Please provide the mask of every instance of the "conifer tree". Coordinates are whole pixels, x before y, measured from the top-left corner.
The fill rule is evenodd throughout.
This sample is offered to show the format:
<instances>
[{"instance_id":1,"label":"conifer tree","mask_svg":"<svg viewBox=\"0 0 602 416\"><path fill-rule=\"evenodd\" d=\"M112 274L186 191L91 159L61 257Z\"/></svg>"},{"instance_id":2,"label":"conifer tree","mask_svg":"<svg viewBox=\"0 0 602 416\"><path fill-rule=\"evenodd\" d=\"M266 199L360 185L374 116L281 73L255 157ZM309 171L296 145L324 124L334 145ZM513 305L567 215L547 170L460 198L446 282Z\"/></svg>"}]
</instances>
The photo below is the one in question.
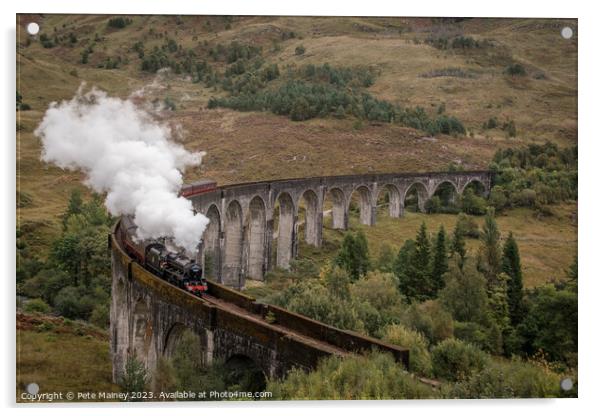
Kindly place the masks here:
<instances>
[{"instance_id":1,"label":"conifer tree","mask_svg":"<svg viewBox=\"0 0 602 416\"><path fill-rule=\"evenodd\" d=\"M452 254L457 253L459 257L460 267L462 267L466 257L466 252L464 231L462 229L459 219L457 220L453 233L451 248Z\"/></svg>"},{"instance_id":2,"label":"conifer tree","mask_svg":"<svg viewBox=\"0 0 602 416\"><path fill-rule=\"evenodd\" d=\"M427 228L425 222L423 221L419 230L416 237L416 254L414 260L414 264L417 270L423 272L428 271L429 267L431 251L431 246L430 241L428 237Z\"/></svg>"},{"instance_id":3,"label":"conifer tree","mask_svg":"<svg viewBox=\"0 0 602 416\"><path fill-rule=\"evenodd\" d=\"M364 233L360 231L355 237L352 233L347 233L344 238L341 248L335 260L335 264L348 272L352 280L356 280L367 273L370 264L369 261L368 244Z\"/></svg>"},{"instance_id":4,"label":"conifer tree","mask_svg":"<svg viewBox=\"0 0 602 416\"><path fill-rule=\"evenodd\" d=\"M431 294L434 298L441 289L445 286L443 275L447 272L448 266L448 262L446 242L446 234L443 225L441 225L437 234L433 252L433 257L431 273L432 290Z\"/></svg>"},{"instance_id":5,"label":"conifer tree","mask_svg":"<svg viewBox=\"0 0 602 416\"><path fill-rule=\"evenodd\" d=\"M491 293L498 282L498 276L501 271L501 252L499 243L500 235L494 216L494 211L489 209L485 218L481 234L481 240L482 244L480 249L479 258L479 269L484 275L487 280L489 293Z\"/></svg>"},{"instance_id":6,"label":"conifer tree","mask_svg":"<svg viewBox=\"0 0 602 416\"><path fill-rule=\"evenodd\" d=\"M511 323L515 325L519 324L522 320L524 316L523 295L523 287L522 274L519 250L516 241L513 236L512 232L510 232L503 247L502 270L509 278L507 285L507 290L508 306Z\"/></svg>"}]
</instances>

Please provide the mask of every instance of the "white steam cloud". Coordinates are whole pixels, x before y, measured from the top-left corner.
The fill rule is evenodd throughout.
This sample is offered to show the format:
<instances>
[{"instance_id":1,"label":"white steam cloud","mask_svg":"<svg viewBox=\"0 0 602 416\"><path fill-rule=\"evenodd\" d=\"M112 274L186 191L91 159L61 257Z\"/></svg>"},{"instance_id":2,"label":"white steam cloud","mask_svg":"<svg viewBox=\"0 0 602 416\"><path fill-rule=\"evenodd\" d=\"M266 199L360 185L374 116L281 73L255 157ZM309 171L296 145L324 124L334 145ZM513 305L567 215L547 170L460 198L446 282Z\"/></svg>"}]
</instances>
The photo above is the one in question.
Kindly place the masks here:
<instances>
[{"instance_id":1,"label":"white steam cloud","mask_svg":"<svg viewBox=\"0 0 602 416\"><path fill-rule=\"evenodd\" d=\"M93 89L84 94L82 85L72 100L51 104L35 133L43 142L42 160L70 170L82 170L86 175L86 185L98 192L107 192L105 204L112 215L133 215L137 227L137 237L141 239L165 237L173 237L174 243L193 254L209 221L204 215L194 215L191 201L177 195L182 185L182 172L188 167L200 165L203 153L192 153L170 140L172 132L169 126L158 122L130 101L107 96L105 92Z\"/></svg>"}]
</instances>

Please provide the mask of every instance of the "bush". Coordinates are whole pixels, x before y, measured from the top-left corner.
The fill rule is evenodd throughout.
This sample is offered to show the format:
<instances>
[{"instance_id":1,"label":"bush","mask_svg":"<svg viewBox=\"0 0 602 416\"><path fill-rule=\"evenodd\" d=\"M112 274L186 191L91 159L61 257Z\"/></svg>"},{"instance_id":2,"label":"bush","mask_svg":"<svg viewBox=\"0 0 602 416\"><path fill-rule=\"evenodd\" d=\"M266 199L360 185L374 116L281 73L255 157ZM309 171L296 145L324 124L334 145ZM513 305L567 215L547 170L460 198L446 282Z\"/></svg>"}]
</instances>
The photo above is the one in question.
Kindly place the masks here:
<instances>
[{"instance_id":1,"label":"bush","mask_svg":"<svg viewBox=\"0 0 602 416\"><path fill-rule=\"evenodd\" d=\"M303 55L305 52L305 47L302 45L295 47L295 54L298 55Z\"/></svg>"},{"instance_id":2,"label":"bush","mask_svg":"<svg viewBox=\"0 0 602 416\"><path fill-rule=\"evenodd\" d=\"M510 361L500 359L491 361L481 372L473 374L467 379L455 384L446 396L450 398L480 399L491 398L538 398L561 397L560 384L561 376L540 365L530 362L526 362L515 359Z\"/></svg>"},{"instance_id":3,"label":"bush","mask_svg":"<svg viewBox=\"0 0 602 416\"><path fill-rule=\"evenodd\" d=\"M366 356L356 355L343 359L336 356L331 356L320 361L315 371L308 373L300 369L294 369L288 373L287 377L281 381L272 380L268 383L267 390L273 392L273 400L294 400L309 399L313 400L360 399L403 399L436 398L439 394L418 381L405 371L401 364L395 362L390 354L372 353Z\"/></svg>"},{"instance_id":4,"label":"bush","mask_svg":"<svg viewBox=\"0 0 602 416\"><path fill-rule=\"evenodd\" d=\"M424 207L426 213L437 213L441 211L442 205L441 201L439 197L436 195L426 201Z\"/></svg>"},{"instance_id":5,"label":"bush","mask_svg":"<svg viewBox=\"0 0 602 416\"><path fill-rule=\"evenodd\" d=\"M107 22L108 27L120 29L123 28L132 23L132 19L124 17L117 17L109 19L108 24Z\"/></svg>"},{"instance_id":6,"label":"bush","mask_svg":"<svg viewBox=\"0 0 602 416\"><path fill-rule=\"evenodd\" d=\"M55 299L55 307L59 313L65 317L72 319L88 319L94 307L94 302L92 298L84 294L83 291L76 287L72 286L67 286L59 291Z\"/></svg>"},{"instance_id":7,"label":"bush","mask_svg":"<svg viewBox=\"0 0 602 416\"><path fill-rule=\"evenodd\" d=\"M494 207L496 212L500 212L504 209L508 207L509 201L504 190L501 186L497 185L492 188L489 197L489 205Z\"/></svg>"},{"instance_id":8,"label":"bush","mask_svg":"<svg viewBox=\"0 0 602 416\"><path fill-rule=\"evenodd\" d=\"M50 306L40 298L35 298L37 299L32 299L25 302L23 309L25 312L32 313L40 313L45 314L50 312Z\"/></svg>"},{"instance_id":9,"label":"bush","mask_svg":"<svg viewBox=\"0 0 602 416\"><path fill-rule=\"evenodd\" d=\"M473 188L469 188L464 191L461 200L461 204L463 212L472 215L483 215L486 213L487 205L485 199L475 194Z\"/></svg>"},{"instance_id":10,"label":"bush","mask_svg":"<svg viewBox=\"0 0 602 416\"><path fill-rule=\"evenodd\" d=\"M515 64L510 65L505 69L505 73L512 76L524 76L526 75L526 71L524 67L520 64L519 63L515 63Z\"/></svg>"},{"instance_id":11,"label":"bush","mask_svg":"<svg viewBox=\"0 0 602 416\"><path fill-rule=\"evenodd\" d=\"M480 238L480 233L478 225L474 219L463 213L458 215L457 221L457 225L462 236L476 239Z\"/></svg>"},{"instance_id":12,"label":"bush","mask_svg":"<svg viewBox=\"0 0 602 416\"><path fill-rule=\"evenodd\" d=\"M453 336L453 320L451 314L444 309L437 300L429 300L422 303L415 303L408 307L402 314L401 321L406 327L411 328L423 334L430 343L434 344Z\"/></svg>"},{"instance_id":13,"label":"bush","mask_svg":"<svg viewBox=\"0 0 602 416\"><path fill-rule=\"evenodd\" d=\"M409 349L410 371L428 377L432 376L432 366L431 357L428 348L428 342L424 336L420 333L400 325L392 325L385 328L384 333L383 340L390 343Z\"/></svg>"},{"instance_id":14,"label":"bush","mask_svg":"<svg viewBox=\"0 0 602 416\"><path fill-rule=\"evenodd\" d=\"M432 357L433 369L435 376L453 381L465 380L474 373L482 370L489 361L489 356L472 344L466 343L457 339L451 338L441 342L434 347L432 351Z\"/></svg>"},{"instance_id":15,"label":"bush","mask_svg":"<svg viewBox=\"0 0 602 416\"><path fill-rule=\"evenodd\" d=\"M105 304L100 304L95 307L92 312L90 316L90 322L95 325L101 328L108 328L110 322L109 311L109 307Z\"/></svg>"},{"instance_id":16,"label":"bush","mask_svg":"<svg viewBox=\"0 0 602 416\"><path fill-rule=\"evenodd\" d=\"M149 379L145 365L133 356L129 356L126 362L125 370L118 383L123 392L140 392L145 391ZM136 401L135 397L134 399L129 399L132 401Z\"/></svg>"}]
</instances>

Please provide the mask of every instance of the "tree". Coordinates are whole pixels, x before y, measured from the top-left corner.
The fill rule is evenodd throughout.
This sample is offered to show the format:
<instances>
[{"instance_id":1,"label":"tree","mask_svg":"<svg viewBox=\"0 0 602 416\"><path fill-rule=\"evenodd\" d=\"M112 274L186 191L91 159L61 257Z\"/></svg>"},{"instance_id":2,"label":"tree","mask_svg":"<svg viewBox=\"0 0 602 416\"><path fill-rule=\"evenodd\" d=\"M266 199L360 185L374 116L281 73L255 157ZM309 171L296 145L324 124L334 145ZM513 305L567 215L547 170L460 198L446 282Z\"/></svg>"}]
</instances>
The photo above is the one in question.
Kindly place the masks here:
<instances>
[{"instance_id":1,"label":"tree","mask_svg":"<svg viewBox=\"0 0 602 416\"><path fill-rule=\"evenodd\" d=\"M294 102L291 109L290 116L293 121L301 121L306 120L312 117L310 105L306 98L302 97L298 97Z\"/></svg>"},{"instance_id":2,"label":"tree","mask_svg":"<svg viewBox=\"0 0 602 416\"><path fill-rule=\"evenodd\" d=\"M513 326L520 323L524 317L523 292L523 287L522 274L519 250L516 241L513 236L512 232L510 232L503 247L502 270L509 278L507 285L507 299L510 319Z\"/></svg>"},{"instance_id":3,"label":"tree","mask_svg":"<svg viewBox=\"0 0 602 416\"><path fill-rule=\"evenodd\" d=\"M225 379L227 375L221 362L215 362L210 365L204 365L203 360L203 353L199 336L190 329L185 329L182 333L173 353L171 360L167 363L163 369L165 377L164 381L170 384L174 384L178 390L205 391L224 391L227 387Z\"/></svg>"},{"instance_id":4,"label":"tree","mask_svg":"<svg viewBox=\"0 0 602 416\"><path fill-rule=\"evenodd\" d=\"M426 224L423 222L418 232L415 240L407 240L402 247L401 247L394 265L394 274L398 278L400 291L410 300L417 300L421 301L434 297L434 286L432 282L431 255L431 244L427 233Z\"/></svg>"},{"instance_id":5,"label":"tree","mask_svg":"<svg viewBox=\"0 0 602 416\"><path fill-rule=\"evenodd\" d=\"M494 218L494 213L493 209L489 209L487 212L481 234L481 246L479 256L479 269L484 275L487 280L488 290L491 291L498 281L498 275L501 271L501 252L499 244L500 237L500 233L498 229L497 224Z\"/></svg>"},{"instance_id":6,"label":"tree","mask_svg":"<svg viewBox=\"0 0 602 416\"><path fill-rule=\"evenodd\" d=\"M451 250L452 256L454 253L458 255L460 264L460 268L462 268L464 262L466 257L466 252L464 231L462 230L461 225L459 219L458 219L454 228L452 242L451 246Z\"/></svg>"},{"instance_id":7,"label":"tree","mask_svg":"<svg viewBox=\"0 0 602 416\"><path fill-rule=\"evenodd\" d=\"M339 266L348 272L352 280L356 280L361 276L365 275L370 265L367 241L364 233L360 231L355 235L348 231L343 240L342 246L337 255L334 261L335 265Z\"/></svg>"},{"instance_id":8,"label":"tree","mask_svg":"<svg viewBox=\"0 0 602 416\"><path fill-rule=\"evenodd\" d=\"M124 373L120 379L119 384L124 392L140 392L145 391L149 379L146 368L143 363L133 356L128 356ZM130 398L130 400L135 401L138 399Z\"/></svg>"},{"instance_id":9,"label":"tree","mask_svg":"<svg viewBox=\"0 0 602 416\"><path fill-rule=\"evenodd\" d=\"M416 254L413 263L417 270L425 271L429 270L431 250L430 240L428 236L427 229L425 222L423 221L419 230L416 237Z\"/></svg>"},{"instance_id":10,"label":"tree","mask_svg":"<svg viewBox=\"0 0 602 416\"><path fill-rule=\"evenodd\" d=\"M433 254L431 277L432 286L432 295L436 296L437 292L445 286L443 275L447 272L448 264L446 234L442 224L437 234Z\"/></svg>"},{"instance_id":11,"label":"tree","mask_svg":"<svg viewBox=\"0 0 602 416\"><path fill-rule=\"evenodd\" d=\"M331 267L327 266L327 268L323 273L324 278L326 287L332 295L341 299L349 299L350 295L349 289L350 281L349 277L346 271L338 266Z\"/></svg>"},{"instance_id":12,"label":"tree","mask_svg":"<svg viewBox=\"0 0 602 416\"><path fill-rule=\"evenodd\" d=\"M67 226L67 222L70 216L82 213L83 203L81 192L79 188L75 188L71 191L66 212L63 215L63 229L65 230Z\"/></svg>"},{"instance_id":13,"label":"tree","mask_svg":"<svg viewBox=\"0 0 602 416\"><path fill-rule=\"evenodd\" d=\"M526 299L526 304L528 311L523 321L519 326L519 331L524 340L523 350L528 354L532 354L542 349L548 359L553 360L563 361L572 366L576 366L578 341L578 314L577 293L564 289L558 290L551 283L537 288L528 293Z\"/></svg>"},{"instance_id":14,"label":"tree","mask_svg":"<svg viewBox=\"0 0 602 416\"><path fill-rule=\"evenodd\" d=\"M477 271L473 262L468 262L461 270L456 262L452 262L448 272L444 275L446 284L440 294L439 298L446 309L450 311L455 320L466 322L472 321L477 322L481 321L487 314L487 310L488 300L486 288L486 281Z\"/></svg>"}]
</instances>

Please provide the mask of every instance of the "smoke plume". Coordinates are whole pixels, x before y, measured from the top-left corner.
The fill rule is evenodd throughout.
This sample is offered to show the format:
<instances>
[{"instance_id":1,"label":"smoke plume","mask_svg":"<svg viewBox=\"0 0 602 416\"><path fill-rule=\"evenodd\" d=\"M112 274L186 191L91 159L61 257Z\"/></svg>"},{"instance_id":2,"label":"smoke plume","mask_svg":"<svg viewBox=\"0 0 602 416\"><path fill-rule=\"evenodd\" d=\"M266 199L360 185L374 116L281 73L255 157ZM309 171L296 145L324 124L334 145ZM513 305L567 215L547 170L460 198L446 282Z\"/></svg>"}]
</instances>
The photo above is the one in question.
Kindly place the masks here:
<instances>
[{"instance_id":1,"label":"smoke plume","mask_svg":"<svg viewBox=\"0 0 602 416\"><path fill-rule=\"evenodd\" d=\"M84 94L82 86L71 100L51 104L35 133L43 142L42 160L54 164L63 169L84 171L86 177L85 184L97 192L107 192L105 204L112 215L133 215L137 227L137 237L141 239L164 237L173 237L175 244L193 253L209 221L204 215L194 215L191 201L177 195L182 183L182 172L188 167L200 165L203 153L190 153L180 145L171 141L172 131L168 126L157 121L130 101L107 96L105 92L93 89Z\"/></svg>"}]
</instances>

